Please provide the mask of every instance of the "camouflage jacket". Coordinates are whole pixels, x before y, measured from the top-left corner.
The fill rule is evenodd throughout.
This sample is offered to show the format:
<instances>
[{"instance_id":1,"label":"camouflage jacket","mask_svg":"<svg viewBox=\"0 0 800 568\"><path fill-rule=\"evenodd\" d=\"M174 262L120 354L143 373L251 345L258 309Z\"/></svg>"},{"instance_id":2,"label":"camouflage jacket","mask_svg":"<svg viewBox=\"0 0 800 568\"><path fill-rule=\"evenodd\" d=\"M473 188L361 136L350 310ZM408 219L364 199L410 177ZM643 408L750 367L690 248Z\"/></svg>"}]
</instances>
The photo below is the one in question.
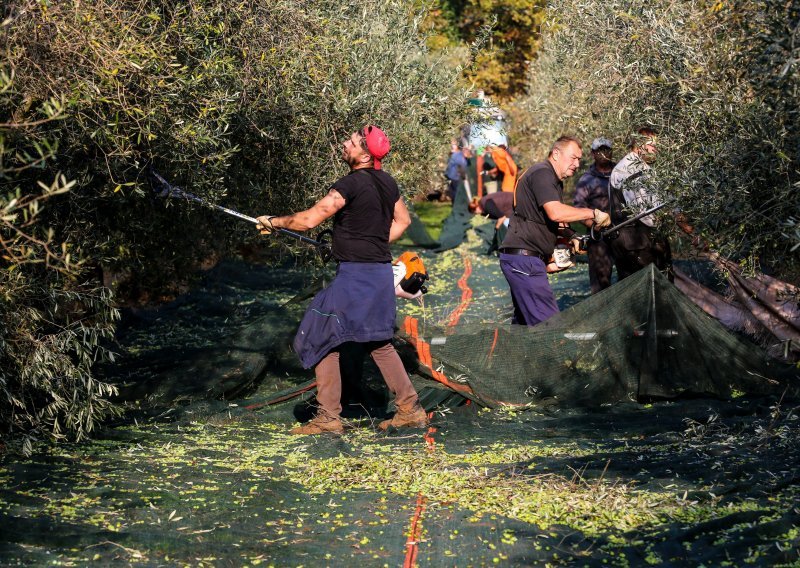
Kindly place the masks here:
<instances>
[{"instance_id":1,"label":"camouflage jacket","mask_svg":"<svg viewBox=\"0 0 800 568\"><path fill-rule=\"evenodd\" d=\"M583 174L577 183L573 202L576 207L581 207L593 209L599 209L607 213L609 209L609 199L608 188L611 172L605 173L599 172L594 164Z\"/></svg>"}]
</instances>

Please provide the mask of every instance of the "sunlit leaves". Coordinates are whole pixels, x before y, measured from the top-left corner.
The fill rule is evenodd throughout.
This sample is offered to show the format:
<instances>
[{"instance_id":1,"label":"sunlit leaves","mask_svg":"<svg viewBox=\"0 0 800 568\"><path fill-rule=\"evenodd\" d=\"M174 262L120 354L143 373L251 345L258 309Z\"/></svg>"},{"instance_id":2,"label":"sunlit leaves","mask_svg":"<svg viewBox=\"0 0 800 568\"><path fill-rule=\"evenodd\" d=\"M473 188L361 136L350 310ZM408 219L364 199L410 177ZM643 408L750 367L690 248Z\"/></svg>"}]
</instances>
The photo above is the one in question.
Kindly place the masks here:
<instances>
[{"instance_id":1,"label":"sunlit leaves","mask_svg":"<svg viewBox=\"0 0 800 568\"><path fill-rule=\"evenodd\" d=\"M792 39L800 13L796 4L779 1L699 2L562 0L554 3L547 17L556 23L544 39L543 47L530 75L529 95L517 105L514 114L530 161L541 159L554 139L565 133L577 134L587 142L600 135L613 138L616 159L621 158L632 133L645 124L659 131L659 156L655 168L658 190L677 199L683 213L718 253L741 261L752 269L775 273L792 282L800 275L793 234L779 230L800 208L800 195L794 185L800 175L798 95L798 74L788 72L800 51Z\"/></svg>"}]
</instances>

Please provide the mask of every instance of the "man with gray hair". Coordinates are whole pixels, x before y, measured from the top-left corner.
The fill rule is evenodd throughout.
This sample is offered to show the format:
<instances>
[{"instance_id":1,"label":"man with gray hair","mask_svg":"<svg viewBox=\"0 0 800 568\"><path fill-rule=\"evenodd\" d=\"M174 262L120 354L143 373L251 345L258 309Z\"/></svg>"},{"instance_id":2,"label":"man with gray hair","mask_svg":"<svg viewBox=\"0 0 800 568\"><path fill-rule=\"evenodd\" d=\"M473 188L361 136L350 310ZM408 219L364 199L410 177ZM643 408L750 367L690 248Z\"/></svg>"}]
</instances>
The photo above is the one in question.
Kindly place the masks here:
<instances>
[{"instance_id":1,"label":"man with gray hair","mask_svg":"<svg viewBox=\"0 0 800 568\"><path fill-rule=\"evenodd\" d=\"M582 149L580 141L573 137L563 136L554 143L546 160L534 165L524 172L517 183L514 194L514 213L510 220L508 233L500 247L500 261L501 269L510 287L514 309L513 323L532 326L547 319L559 311L554 295L548 281L547 274L562 270L551 260L558 235L570 239L574 249L578 249L578 239L567 223L591 220L599 229L610 224L610 216L599 209L578 208L563 204L563 180L574 175L580 163Z\"/></svg>"},{"instance_id":2,"label":"man with gray hair","mask_svg":"<svg viewBox=\"0 0 800 568\"><path fill-rule=\"evenodd\" d=\"M594 162L590 167L581 177L577 183L573 203L575 207L598 209L604 212L609 212L609 178L614 167L612 143L608 138L600 137L592 141L591 152ZM590 287L593 294L607 288L611 285L611 276L614 263L608 243L602 240L590 240L587 252L588 256ZM583 221L587 226L591 226L592 221Z\"/></svg>"}]
</instances>

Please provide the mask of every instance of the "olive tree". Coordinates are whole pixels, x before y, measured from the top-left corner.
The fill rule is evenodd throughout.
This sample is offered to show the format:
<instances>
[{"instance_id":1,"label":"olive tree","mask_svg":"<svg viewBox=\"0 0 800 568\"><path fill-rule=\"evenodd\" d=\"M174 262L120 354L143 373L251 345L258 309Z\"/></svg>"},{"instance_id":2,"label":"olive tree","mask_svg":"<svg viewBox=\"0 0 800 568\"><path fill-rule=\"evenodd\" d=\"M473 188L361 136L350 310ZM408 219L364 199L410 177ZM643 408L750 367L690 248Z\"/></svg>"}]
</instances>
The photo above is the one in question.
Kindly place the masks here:
<instances>
[{"instance_id":1,"label":"olive tree","mask_svg":"<svg viewBox=\"0 0 800 568\"><path fill-rule=\"evenodd\" d=\"M204 262L229 254L243 241L256 238L254 229L196 206L170 204L154 195L147 176L150 169L204 198L255 214L288 212L316 201L344 170L338 159L337 141L368 122L387 130L394 146L386 166L410 193L424 188L453 125L457 123L466 96L458 87L459 70L448 63L447 54L430 54L420 26L423 16L412 0L367 0L356 5L325 0L308 3L299 0L178 2L167 0L100 0L95 2L12 0L0 8L0 43L5 51L1 72L9 86L0 90L1 181L5 184L1 238L5 248L0 286L4 324L0 354L3 364L0 428L18 431L25 421L42 432L83 434L91 428L86 417L100 417L111 407L98 402L112 391L92 378L91 361L109 356L102 339L112 332L116 303L168 299ZM76 407L65 406L62 391L79 382ZM37 380L45 398L23 402ZM53 411L41 416L42 403ZM36 359L50 366L30 365Z\"/></svg>"},{"instance_id":2,"label":"olive tree","mask_svg":"<svg viewBox=\"0 0 800 568\"><path fill-rule=\"evenodd\" d=\"M659 132L656 189L668 197L673 197L695 227L716 250L750 268L771 271L792 281L800 275L797 253L796 213L799 207L800 135L798 128L798 47L795 37L800 18L798 5L775 0L722 2L694 0L683 2L656 0L645 3L622 0L556 0L549 10L542 48L529 76L528 93L513 110L517 125L522 132L529 159L541 159L548 144L562 133L576 133L588 140L603 134L614 139L619 158L635 129L646 125Z\"/></svg>"}]
</instances>

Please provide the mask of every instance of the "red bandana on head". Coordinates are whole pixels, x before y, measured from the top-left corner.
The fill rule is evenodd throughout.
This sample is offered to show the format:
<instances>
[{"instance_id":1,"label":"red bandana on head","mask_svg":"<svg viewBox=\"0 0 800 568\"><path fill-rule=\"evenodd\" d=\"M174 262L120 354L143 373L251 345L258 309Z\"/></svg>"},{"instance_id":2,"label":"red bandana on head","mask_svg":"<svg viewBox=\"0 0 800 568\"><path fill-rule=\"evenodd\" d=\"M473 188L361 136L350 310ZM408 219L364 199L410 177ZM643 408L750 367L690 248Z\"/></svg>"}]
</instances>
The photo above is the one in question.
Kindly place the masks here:
<instances>
[{"instance_id":1,"label":"red bandana on head","mask_svg":"<svg viewBox=\"0 0 800 568\"><path fill-rule=\"evenodd\" d=\"M364 137L369 154L373 157L374 165L374 169L381 170L381 161L390 151L391 145L387 135L382 130L375 126L367 125L361 131L361 135Z\"/></svg>"}]
</instances>

